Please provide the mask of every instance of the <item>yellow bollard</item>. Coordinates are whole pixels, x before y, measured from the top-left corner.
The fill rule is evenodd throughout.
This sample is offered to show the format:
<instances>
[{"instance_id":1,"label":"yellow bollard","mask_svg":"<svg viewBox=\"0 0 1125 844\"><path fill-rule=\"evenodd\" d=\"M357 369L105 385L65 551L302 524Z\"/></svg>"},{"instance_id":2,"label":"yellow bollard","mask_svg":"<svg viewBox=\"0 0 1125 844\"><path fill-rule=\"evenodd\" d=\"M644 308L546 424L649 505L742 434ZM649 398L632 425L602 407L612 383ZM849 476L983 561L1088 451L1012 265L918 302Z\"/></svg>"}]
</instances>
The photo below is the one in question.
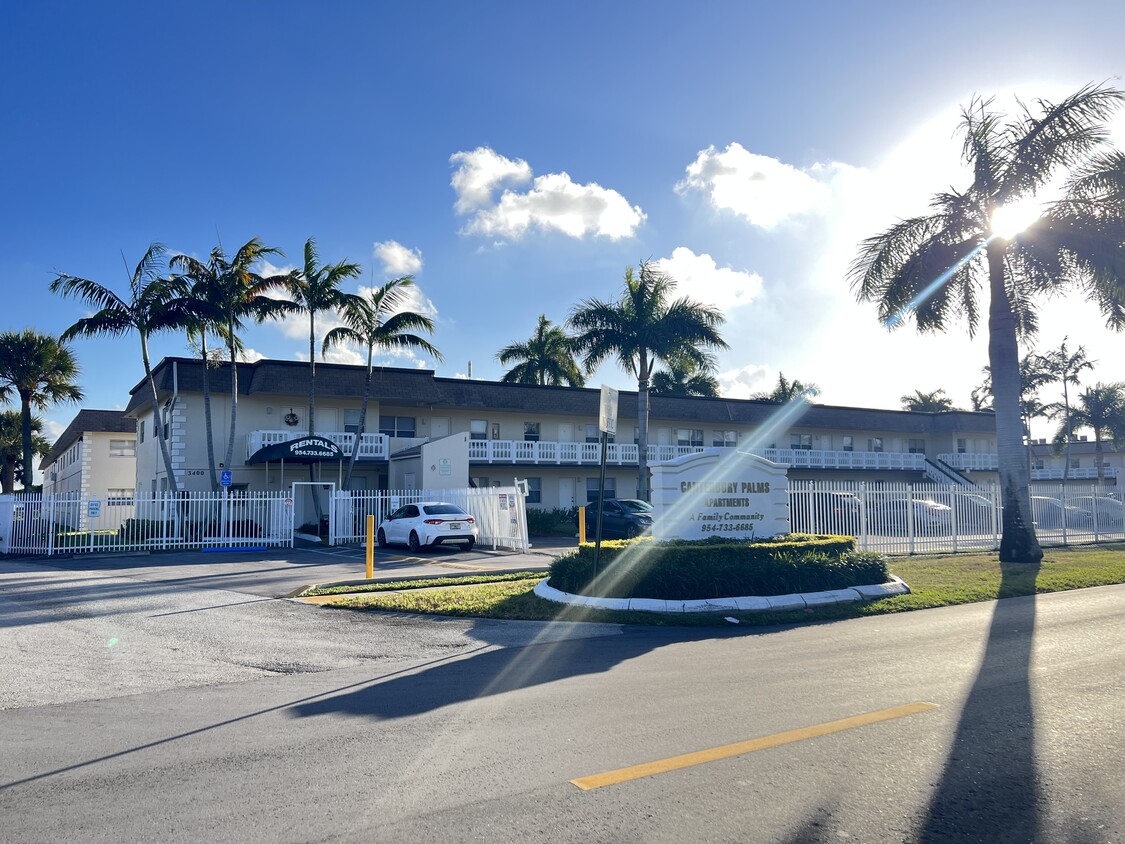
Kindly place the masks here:
<instances>
[{"instance_id":1,"label":"yellow bollard","mask_svg":"<svg viewBox=\"0 0 1125 844\"><path fill-rule=\"evenodd\" d=\"M585 516L586 508L583 506L578 508L578 519L579 539L579 543L582 544L586 542L586 527Z\"/></svg>"},{"instance_id":2,"label":"yellow bollard","mask_svg":"<svg viewBox=\"0 0 1125 844\"><path fill-rule=\"evenodd\" d=\"M366 575L367 579L372 579L374 574L373 566L374 562L374 528L375 518L373 514L368 514L367 519L366 542Z\"/></svg>"}]
</instances>

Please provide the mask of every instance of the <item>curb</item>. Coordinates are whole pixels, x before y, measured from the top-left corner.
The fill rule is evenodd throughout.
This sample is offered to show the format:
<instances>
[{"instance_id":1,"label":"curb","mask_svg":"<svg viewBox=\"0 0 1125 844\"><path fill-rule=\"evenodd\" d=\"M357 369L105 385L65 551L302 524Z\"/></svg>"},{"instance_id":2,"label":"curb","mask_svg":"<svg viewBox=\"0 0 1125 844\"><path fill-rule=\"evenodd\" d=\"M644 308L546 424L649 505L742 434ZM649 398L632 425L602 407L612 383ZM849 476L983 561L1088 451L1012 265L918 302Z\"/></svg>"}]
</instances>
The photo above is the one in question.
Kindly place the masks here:
<instances>
[{"instance_id":1,"label":"curb","mask_svg":"<svg viewBox=\"0 0 1125 844\"><path fill-rule=\"evenodd\" d=\"M911 593L908 585L899 577L893 575L888 583L817 592L774 596L750 596L681 601L639 598L607 598L578 595L561 591L547 585L548 579L541 580L534 590L534 594L549 601L594 609L649 612L660 613L685 613L774 611L821 607L835 604L869 600Z\"/></svg>"}]
</instances>

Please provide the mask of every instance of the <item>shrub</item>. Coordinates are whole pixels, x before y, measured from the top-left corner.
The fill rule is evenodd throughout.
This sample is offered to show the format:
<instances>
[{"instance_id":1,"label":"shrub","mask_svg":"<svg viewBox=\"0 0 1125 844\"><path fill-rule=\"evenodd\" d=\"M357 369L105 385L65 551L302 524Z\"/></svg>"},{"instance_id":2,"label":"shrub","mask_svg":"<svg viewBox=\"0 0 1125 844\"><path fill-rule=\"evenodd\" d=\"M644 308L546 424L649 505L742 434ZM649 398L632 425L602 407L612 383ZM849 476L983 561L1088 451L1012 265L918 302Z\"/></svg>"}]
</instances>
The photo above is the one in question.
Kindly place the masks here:
<instances>
[{"instance_id":1,"label":"shrub","mask_svg":"<svg viewBox=\"0 0 1125 844\"><path fill-rule=\"evenodd\" d=\"M164 536L172 537L176 536L175 523L170 520L163 522L159 520L149 519L129 518L124 521L118 530L118 535L122 540L132 542L142 542L155 538L160 538Z\"/></svg>"},{"instance_id":2,"label":"shrub","mask_svg":"<svg viewBox=\"0 0 1125 844\"><path fill-rule=\"evenodd\" d=\"M577 517L577 512L575 508L555 508L550 510L529 508L526 512L528 529L529 534L535 536L551 536L555 535L572 536L576 533Z\"/></svg>"},{"instance_id":3,"label":"shrub","mask_svg":"<svg viewBox=\"0 0 1125 844\"><path fill-rule=\"evenodd\" d=\"M550 585L563 591L607 597L627 597L688 600L741 596L764 596L827 590L887 582L889 575L884 558L877 554L854 552L854 539L847 537L788 537L772 541L733 543L716 538L699 541L657 542L647 538L602 543L601 575L597 588L589 589L593 574L594 547L587 544L553 562L550 572Z\"/></svg>"}]
</instances>

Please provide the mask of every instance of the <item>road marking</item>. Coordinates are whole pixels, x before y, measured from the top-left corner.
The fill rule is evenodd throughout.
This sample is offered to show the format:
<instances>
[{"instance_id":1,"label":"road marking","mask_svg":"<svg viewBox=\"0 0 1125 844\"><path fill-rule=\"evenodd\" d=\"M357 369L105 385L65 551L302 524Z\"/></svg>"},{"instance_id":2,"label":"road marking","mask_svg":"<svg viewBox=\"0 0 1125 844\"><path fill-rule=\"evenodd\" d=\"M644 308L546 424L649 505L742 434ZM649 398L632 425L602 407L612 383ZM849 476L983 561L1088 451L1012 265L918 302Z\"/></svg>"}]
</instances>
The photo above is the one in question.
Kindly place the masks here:
<instances>
[{"instance_id":1,"label":"road marking","mask_svg":"<svg viewBox=\"0 0 1125 844\"><path fill-rule=\"evenodd\" d=\"M647 777L706 763L830 734L906 716L917 714L937 708L937 704L925 702L915 702L909 704L797 729L727 745L690 753L594 775L571 780L572 784L583 790L589 790Z\"/></svg>"}]
</instances>

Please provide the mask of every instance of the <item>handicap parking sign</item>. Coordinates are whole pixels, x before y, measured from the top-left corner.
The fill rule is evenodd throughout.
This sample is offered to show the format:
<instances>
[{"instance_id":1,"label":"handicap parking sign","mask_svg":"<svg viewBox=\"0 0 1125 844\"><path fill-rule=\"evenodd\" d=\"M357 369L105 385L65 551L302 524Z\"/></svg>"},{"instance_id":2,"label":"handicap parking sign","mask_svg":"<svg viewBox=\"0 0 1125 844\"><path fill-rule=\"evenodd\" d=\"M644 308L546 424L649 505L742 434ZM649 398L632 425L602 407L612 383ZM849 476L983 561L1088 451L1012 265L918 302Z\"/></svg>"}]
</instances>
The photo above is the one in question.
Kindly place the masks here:
<instances>
[{"instance_id":1,"label":"handicap parking sign","mask_svg":"<svg viewBox=\"0 0 1125 844\"><path fill-rule=\"evenodd\" d=\"M232 482L232 470L222 470L221 475L220 482L222 486L227 487L231 486Z\"/></svg>"}]
</instances>

